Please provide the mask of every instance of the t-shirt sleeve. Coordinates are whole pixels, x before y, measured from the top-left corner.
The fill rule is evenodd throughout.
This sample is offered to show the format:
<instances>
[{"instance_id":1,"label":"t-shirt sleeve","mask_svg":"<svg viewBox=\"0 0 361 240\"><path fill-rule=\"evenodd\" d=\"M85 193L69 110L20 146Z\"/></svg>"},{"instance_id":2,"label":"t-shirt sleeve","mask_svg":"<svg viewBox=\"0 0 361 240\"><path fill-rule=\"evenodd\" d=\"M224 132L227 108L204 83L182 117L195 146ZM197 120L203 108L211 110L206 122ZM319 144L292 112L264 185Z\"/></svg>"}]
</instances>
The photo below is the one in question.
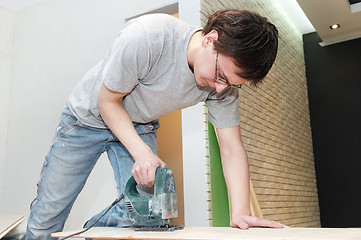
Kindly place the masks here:
<instances>
[{"instance_id":1,"label":"t-shirt sleeve","mask_svg":"<svg viewBox=\"0 0 361 240\"><path fill-rule=\"evenodd\" d=\"M150 50L146 32L142 25L135 21L130 21L122 28L110 51L108 53L103 62L103 66L101 74L102 82L111 90L119 92L130 92L139 84L139 80L143 79L149 71L149 62Z\"/></svg>"},{"instance_id":2,"label":"t-shirt sleeve","mask_svg":"<svg viewBox=\"0 0 361 240\"><path fill-rule=\"evenodd\" d=\"M238 89L229 87L220 93L212 92L208 97L206 101L206 105L208 109L208 118L215 128L225 128L240 125L240 115L238 107Z\"/></svg>"}]
</instances>

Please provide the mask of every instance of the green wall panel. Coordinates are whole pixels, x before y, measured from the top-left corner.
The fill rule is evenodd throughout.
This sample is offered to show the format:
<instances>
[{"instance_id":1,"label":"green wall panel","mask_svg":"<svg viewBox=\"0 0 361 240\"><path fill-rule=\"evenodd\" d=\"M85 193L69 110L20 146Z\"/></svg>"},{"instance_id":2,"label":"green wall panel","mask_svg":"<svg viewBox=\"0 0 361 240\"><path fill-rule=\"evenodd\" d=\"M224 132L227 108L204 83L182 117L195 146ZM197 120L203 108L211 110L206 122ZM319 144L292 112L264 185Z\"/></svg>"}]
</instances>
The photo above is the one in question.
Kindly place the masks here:
<instances>
[{"instance_id":1,"label":"green wall panel","mask_svg":"<svg viewBox=\"0 0 361 240\"><path fill-rule=\"evenodd\" d=\"M219 145L218 142L214 126L208 121L208 133L209 147L210 169L211 201L212 223L213 227L230 227L230 216L228 194L223 172L221 161Z\"/></svg>"}]
</instances>

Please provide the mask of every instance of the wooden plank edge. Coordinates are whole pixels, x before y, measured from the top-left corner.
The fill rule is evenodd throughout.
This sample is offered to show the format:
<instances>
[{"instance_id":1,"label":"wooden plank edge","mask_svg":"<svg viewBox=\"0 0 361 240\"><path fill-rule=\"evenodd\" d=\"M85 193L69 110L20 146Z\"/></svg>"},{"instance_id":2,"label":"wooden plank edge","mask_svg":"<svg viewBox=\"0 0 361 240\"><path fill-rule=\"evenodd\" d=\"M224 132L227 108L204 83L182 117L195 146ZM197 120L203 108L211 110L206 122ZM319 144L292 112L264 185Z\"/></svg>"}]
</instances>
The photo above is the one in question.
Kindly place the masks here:
<instances>
[{"instance_id":1,"label":"wooden plank edge","mask_svg":"<svg viewBox=\"0 0 361 240\"><path fill-rule=\"evenodd\" d=\"M13 223L5 229L0 232L0 239L2 238L8 233L22 222L22 221L27 217L23 216L15 222Z\"/></svg>"}]
</instances>

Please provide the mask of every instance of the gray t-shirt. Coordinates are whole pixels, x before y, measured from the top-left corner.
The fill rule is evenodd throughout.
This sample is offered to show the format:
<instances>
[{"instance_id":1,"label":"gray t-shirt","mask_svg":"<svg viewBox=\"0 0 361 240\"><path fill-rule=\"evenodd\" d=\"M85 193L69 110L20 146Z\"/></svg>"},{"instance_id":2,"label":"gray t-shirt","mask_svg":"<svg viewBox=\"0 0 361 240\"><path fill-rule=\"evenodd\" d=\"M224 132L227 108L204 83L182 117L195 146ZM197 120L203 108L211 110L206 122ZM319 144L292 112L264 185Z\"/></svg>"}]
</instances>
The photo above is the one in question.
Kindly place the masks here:
<instances>
[{"instance_id":1,"label":"gray t-shirt","mask_svg":"<svg viewBox=\"0 0 361 240\"><path fill-rule=\"evenodd\" d=\"M154 121L175 110L185 108L205 101L209 112L209 119L215 127L221 128L239 125L240 121L238 106L238 89L228 88L218 95L214 89L197 85L194 75L189 67L187 59L187 50L190 39L194 33L201 30L169 15L163 14L152 14L133 19L124 25L107 56L98 64L85 74L82 80L75 88L69 98L68 103L72 112L80 121L86 125L98 128L107 128L101 117L97 105L98 92L102 83L113 91L130 93L123 100L124 106L134 123L145 123Z\"/></svg>"}]
</instances>

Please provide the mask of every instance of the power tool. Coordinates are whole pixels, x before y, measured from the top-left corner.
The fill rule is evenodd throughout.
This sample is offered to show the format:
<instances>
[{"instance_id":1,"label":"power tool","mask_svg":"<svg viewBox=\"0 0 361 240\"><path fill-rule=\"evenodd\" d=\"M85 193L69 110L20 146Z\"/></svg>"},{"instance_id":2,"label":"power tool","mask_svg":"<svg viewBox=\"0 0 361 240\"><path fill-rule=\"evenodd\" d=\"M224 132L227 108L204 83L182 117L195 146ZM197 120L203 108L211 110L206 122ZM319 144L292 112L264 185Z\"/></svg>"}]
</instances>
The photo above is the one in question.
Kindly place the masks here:
<instances>
[{"instance_id":1,"label":"power tool","mask_svg":"<svg viewBox=\"0 0 361 240\"><path fill-rule=\"evenodd\" d=\"M164 168L158 167L156 170L153 194L148 195L139 193L135 179L132 176L127 182L124 193L124 198L126 210L124 217L134 224L132 227L137 231L172 231L185 228L181 225L171 225L171 220L178 216L176 191L174 177L171 169L166 167Z\"/></svg>"},{"instance_id":2,"label":"power tool","mask_svg":"<svg viewBox=\"0 0 361 240\"><path fill-rule=\"evenodd\" d=\"M137 184L133 176L128 181L124 193L119 196L103 213L91 226L80 231L58 239L60 240L64 240L83 233L95 226L99 221L109 210L123 199L124 199L126 208L126 213L124 214L124 218L129 220L133 225L128 227L133 227L135 231L172 231L185 228L183 225L171 225L171 220L178 216L177 205L177 201L174 177L170 168L162 168L158 167L156 170L153 194L148 195L140 194L137 188Z\"/></svg>"}]
</instances>

